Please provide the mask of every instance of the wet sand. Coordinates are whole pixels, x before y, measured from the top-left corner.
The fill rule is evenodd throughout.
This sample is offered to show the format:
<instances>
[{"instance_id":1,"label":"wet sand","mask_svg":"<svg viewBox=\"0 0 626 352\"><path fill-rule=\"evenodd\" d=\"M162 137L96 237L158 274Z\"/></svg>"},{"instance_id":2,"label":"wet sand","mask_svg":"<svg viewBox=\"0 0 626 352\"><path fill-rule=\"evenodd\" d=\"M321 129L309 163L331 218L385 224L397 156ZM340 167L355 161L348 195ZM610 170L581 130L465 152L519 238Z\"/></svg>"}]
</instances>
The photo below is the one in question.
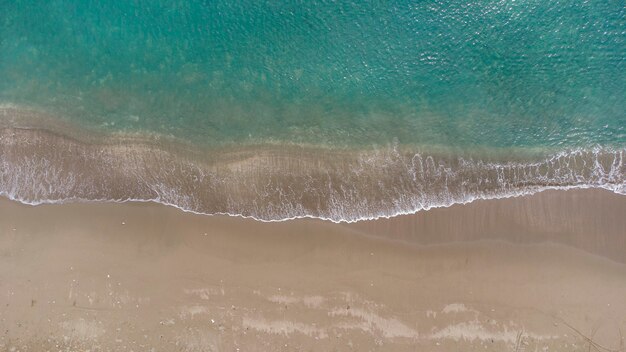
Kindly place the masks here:
<instances>
[{"instance_id":1,"label":"wet sand","mask_svg":"<svg viewBox=\"0 0 626 352\"><path fill-rule=\"evenodd\" d=\"M337 222L374 219L467 202L474 199L494 199L512 195L531 194L548 189L571 189L594 186L623 193L626 182L626 149L605 148L549 150L537 150L530 148L479 148L475 150L444 149L440 147L396 145L341 148L273 143L210 146L187 143L167 137L147 134L106 134L62 123L53 128L53 117L14 108L0 107L0 195L29 204L53 203L68 200L129 200L152 201L203 214L234 214L265 220L280 220L307 217L326 219Z\"/></svg>"},{"instance_id":2,"label":"wet sand","mask_svg":"<svg viewBox=\"0 0 626 352\"><path fill-rule=\"evenodd\" d=\"M626 318L626 197L601 190L575 190L571 191L548 191L525 197L475 202L384 220L339 224L315 220L299 220L271 223L221 216L199 216L161 205L148 203L44 205L34 207L0 199L0 350L15 351L473 351L623 351Z\"/></svg>"}]
</instances>

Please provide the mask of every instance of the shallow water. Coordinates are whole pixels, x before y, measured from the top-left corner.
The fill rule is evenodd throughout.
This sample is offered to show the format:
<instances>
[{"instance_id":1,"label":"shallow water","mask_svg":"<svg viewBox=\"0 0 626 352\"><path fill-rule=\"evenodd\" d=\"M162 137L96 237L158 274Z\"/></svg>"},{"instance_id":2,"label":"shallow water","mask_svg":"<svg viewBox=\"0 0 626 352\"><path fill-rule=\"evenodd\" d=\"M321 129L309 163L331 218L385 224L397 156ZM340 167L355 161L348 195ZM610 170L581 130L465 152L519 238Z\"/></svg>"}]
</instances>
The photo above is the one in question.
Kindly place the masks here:
<instances>
[{"instance_id":1,"label":"shallow water","mask_svg":"<svg viewBox=\"0 0 626 352\"><path fill-rule=\"evenodd\" d=\"M417 145L516 147L584 147L597 144L626 144L626 8L621 1L493 1L339 2L324 1L288 2L226 1L104 2L55 1L3 1L0 19L0 101L39 108L87 126L114 131L148 131L171 135L200 144L247 143L282 141L330 145L410 144Z\"/></svg>"}]
</instances>

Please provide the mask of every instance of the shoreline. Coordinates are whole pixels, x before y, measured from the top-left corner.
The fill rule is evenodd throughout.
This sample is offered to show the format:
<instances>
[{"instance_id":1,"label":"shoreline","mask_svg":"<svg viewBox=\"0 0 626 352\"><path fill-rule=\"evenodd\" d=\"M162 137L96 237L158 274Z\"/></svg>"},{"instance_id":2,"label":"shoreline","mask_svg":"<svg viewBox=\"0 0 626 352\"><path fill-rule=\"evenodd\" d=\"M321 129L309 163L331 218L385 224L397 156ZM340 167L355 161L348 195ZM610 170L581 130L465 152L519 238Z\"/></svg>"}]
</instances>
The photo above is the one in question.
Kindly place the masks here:
<instances>
[{"instance_id":1,"label":"shoreline","mask_svg":"<svg viewBox=\"0 0 626 352\"><path fill-rule=\"evenodd\" d=\"M448 351L479 349L489 351L541 350L586 351L597 346L618 351L625 343L619 331L626 331L626 279L626 256L622 253L626 240L626 197L601 190L546 191L532 196L476 202L391 218L347 224L308 219L269 223L225 216L200 216L154 203L79 203L30 206L0 198L0 336L0 349L43 351L49 348L92 351L170 349L185 351L258 350L375 350L408 351L416 349Z\"/></svg>"},{"instance_id":2,"label":"shoreline","mask_svg":"<svg viewBox=\"0 0 626 352\"><path fill-rule=\"evenodd\" d=\"M626 196L601 188L574 188L570 189L551 189L529 194L490 199L478 199L468 202L433 208L412 213L347 222L311 217L305 217L266 221L235 214L204 214L186 210L173 205L150 201L129 200L120 202L103 200L87 201L70 200L58 203L29 204L0 196L0 204L11 204L28 208L69 207L73 208L88 207L136 207L160 208L209 221L213 219L229 219L234 222L258 223L262 226L310 222L336 226L363 237L383 240L411 246L427 246L470 241L506 241L521 245L548 242L579 249L626 265L626 253L621 250L626 244L626 218L621 216L626 203ZM582 214L585 209L593 209L593 214ZM594 241L600 237L601 249ZM511 226L515 227L515 232L510 231ZM559 222L550 225L555 219ZM570 236L564 239L563 235Z\"/></svg>"},{"instance_id":3,"label":"shoreline","mask_svg":"<svg viewBox=\"0 0 626 352\"><path fill-rule=\"evenodd\" d=\"M339 222L385 218L485 199L496 199L531 194L550 189L602 188L626 195L626 149L598 148L590 150L572 150L525 161L509 160L498 162L476 157L403 150L392 148L358 152L313 150L302 147L285 148L268 146L212 153L186 152L173 145L110 140L102 144L91 144L44 130L5 128L0 130L0 195L28 204L53 203L68 201L151 201L202 214L228 214L268 221L311 217Z\"/></svg>"}]
</instances>

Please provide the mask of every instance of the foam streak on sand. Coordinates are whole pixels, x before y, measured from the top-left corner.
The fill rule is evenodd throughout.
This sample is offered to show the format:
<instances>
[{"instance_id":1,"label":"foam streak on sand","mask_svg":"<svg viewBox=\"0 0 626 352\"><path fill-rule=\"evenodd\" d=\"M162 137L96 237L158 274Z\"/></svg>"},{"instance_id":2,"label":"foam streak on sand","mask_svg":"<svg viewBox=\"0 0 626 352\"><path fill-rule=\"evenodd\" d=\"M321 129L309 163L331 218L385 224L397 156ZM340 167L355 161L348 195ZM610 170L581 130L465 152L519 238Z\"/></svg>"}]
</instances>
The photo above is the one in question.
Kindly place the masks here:
<instances>
[{"instance_id":1,"label":"foam streak on sand","mask_svg":"<svg viewBox=\"0 0 626 352\"><path fill-rule=\"evenodd\" d=\"M6 128L0 131L0 194L23 203L36 204L72 201L151 201L173 206L195 213L239 215L266 221L275 221L303 217L323 218L336 222L347 222L399 215L481 199L501 198L535 193L546 189L603 188L626 195L626 148L599 148L589 150L568 150L537 159L498 162L496 158L484 160L475 157L406 151L396 147L365 151L335 151L296 147L287 149L276 146L243 148L202 153L188 152L162 144L106 139L102 142L87 143L41 130Z\"/></svg>"}]
</instances>

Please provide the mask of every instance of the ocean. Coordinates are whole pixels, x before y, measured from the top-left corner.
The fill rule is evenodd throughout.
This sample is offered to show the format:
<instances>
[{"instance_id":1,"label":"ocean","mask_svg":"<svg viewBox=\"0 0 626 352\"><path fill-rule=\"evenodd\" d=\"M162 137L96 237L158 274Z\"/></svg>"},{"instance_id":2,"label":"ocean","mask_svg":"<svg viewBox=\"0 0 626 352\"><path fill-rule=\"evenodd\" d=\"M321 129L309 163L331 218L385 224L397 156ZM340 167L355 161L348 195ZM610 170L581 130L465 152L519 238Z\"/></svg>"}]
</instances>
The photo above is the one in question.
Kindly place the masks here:
<instances>
[{"instance_id":1,"label":"ocean","mask_svg":"<svg viewBox=\"0 0 626 352\"><path fill-rule=\"evenodd\" d=\"M99 1L0 1L0 195L31 204L72 201L155 201L197 213L241 215L269 221L308 216L343 222L391 216L481 199L508 197L552 189L602 187L626 195L626 7L622 0L558 1L507 0L499 1Z\"/></svg>"}]
</instances>

